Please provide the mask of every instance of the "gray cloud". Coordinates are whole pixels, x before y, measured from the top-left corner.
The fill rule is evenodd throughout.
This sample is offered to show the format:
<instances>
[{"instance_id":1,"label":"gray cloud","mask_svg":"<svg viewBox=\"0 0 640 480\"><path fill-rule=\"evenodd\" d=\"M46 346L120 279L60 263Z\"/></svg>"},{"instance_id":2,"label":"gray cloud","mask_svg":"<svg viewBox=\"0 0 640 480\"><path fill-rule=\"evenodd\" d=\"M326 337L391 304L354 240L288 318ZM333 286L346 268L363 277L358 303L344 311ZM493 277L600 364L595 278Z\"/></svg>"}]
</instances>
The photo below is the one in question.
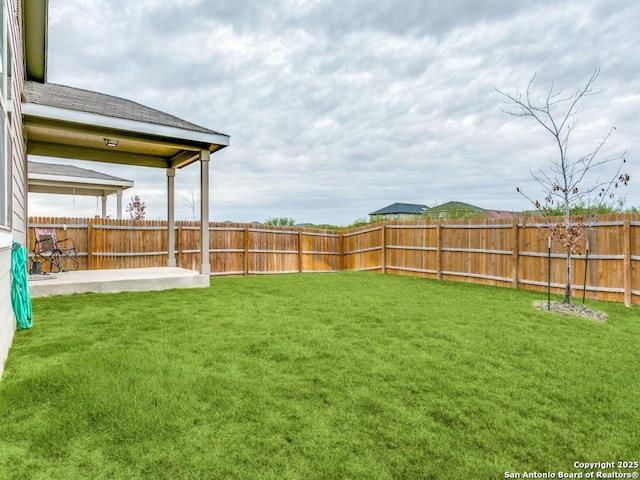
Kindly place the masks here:
<instances>
[{"instance_id":1,"label":"gray cloud","mask_svg":"<svg viewBox=\"0 0 640 480\"><path fill-rule=\"evenodd\" d=\"M633 60L640 37L637 8L633 0L536 2L456 0L452 2L279 0L261 2L181 1L153 2L50 0L49 80L125 97L231 135L231 146L213 156L211 216L218 220L252 221L278 215L314 222L347 223L387 204L399 201L430 204L459 199L487 208L528 208L526 202L514 192L516 185L535 189L528 171L547 162L554 149L549 139L532 123L504 115L495 87L510 91L525 88L532 75L537 72L536 90L543 95L553 80L570 91L585 81L596 66L603 69L597 85L604 91L582 106L575 151L587 148L614 123L617 129L607 153L627 152L632 178L639 178L638 109L640 105L640 65ZM136 187L158 217L164 216L163 175L133 172ZM180 195L198 183L198 169L187 168L176 177ZM628 204L640 205L639 189L625 191ZM189 219L191 214L178 204L178 215Z\"/></svg>"}]
</instances>

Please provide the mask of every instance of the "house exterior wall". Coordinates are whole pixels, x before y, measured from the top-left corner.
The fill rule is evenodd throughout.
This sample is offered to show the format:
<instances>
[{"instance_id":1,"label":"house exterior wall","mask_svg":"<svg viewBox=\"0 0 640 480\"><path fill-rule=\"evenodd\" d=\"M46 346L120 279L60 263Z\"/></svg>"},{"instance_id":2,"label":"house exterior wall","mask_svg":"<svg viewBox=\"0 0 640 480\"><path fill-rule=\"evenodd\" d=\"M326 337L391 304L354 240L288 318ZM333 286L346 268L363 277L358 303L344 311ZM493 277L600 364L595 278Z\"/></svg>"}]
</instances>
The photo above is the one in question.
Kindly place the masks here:
<instances>
[{"instance_id":1,"label":"house exterior wall","mask_svg":"<svg viewBox=\"0 0 640 480\"><path fill-rule=\"evenodd\" d=\"M3 58L11 58L11 76L7 83L7 93L3 92L4 100L3 108L0 108L6 130L3 144L4 151L0 152L9 164L10 178L0 186L4 193L9 188L9 215L0 227L0 378L12 341L16 326L11 300L11 242L16 241L25 247L27 238L27 166L25 143L22 132L21 97L24 76L23 63L23 46L21 26L21 3L8 0L1 0L4 11L4 31L7 37L6 49L3 53ZM6 55L9 47L11 51L11 56ZM3 68L4 73L8 70Z\"/></svg>"}]
</instances>

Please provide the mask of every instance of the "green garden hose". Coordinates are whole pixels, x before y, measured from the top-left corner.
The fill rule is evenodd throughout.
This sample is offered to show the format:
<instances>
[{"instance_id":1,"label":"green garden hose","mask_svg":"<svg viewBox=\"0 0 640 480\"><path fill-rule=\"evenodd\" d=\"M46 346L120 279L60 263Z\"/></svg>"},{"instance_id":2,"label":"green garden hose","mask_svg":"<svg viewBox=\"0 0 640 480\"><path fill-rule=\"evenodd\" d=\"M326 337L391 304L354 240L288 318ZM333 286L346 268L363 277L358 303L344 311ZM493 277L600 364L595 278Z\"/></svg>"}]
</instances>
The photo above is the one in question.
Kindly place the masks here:
<instances>
[{"instance_id":1,"label":"green garden hose","mask_svg":"<svg viewBox=\"0 0 640 480\"><path fill-rule=\"evenodd\" d=\"M11 296L13 308L17 323L19 329L29 329L32 325L32 306L27 281L27 261L26 248L22 247L19 243L14 241L12 245L12 266L11 264L12 279Z\"/></svg>"}]
</instances>

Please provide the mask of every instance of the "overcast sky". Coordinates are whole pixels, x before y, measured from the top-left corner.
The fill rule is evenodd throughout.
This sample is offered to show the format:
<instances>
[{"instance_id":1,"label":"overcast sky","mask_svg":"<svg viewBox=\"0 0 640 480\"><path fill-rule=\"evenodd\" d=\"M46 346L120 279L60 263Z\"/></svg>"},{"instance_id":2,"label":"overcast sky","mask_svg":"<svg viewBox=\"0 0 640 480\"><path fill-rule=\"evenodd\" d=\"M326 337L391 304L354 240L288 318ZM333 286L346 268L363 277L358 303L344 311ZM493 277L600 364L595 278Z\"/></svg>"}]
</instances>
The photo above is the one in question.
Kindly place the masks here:
<instances>
[{"instance_id":1,"label":"overcast sky","mask_svg":"<svg viewBox=\"0 0 640 480\"><path fill-rule=\"evenodd\" d=\"M524 89L535 72L535 91L544 96L552 82L569 94L586 82L596 67L602 70L595 86L603 92L582 103L569 154L589 152L614 124L616 128L603 157L626 153L630 186L616 194L626 197L626 206L640 206L640 63L637 58L640 41L640 7L637 0L457 0L442 1L394 0L180 0L49 0L48 81L128 98L231 136L231 145L211 157L211 220L260 221L277 216L292 217L298 222L347 224L395 201L433 205L455 199L485 208L515 210L531 207L515 190L517 185L538 199L543 197L529 170L545 167L555 152L551 137L530 119L510 117L500 110L505 107L495 88L511 92ZM138 193L146 204L149 219L166 218L165 171L76 161L76 165L136 181L126 198ZM33 195L29 213L92 216L96 213L96 199ZM192 219L184 198L199 184L197 163L177 172L177 219ZM109 213L115 217L115 197L109 201Z\"/></svg>"}]
</instances>

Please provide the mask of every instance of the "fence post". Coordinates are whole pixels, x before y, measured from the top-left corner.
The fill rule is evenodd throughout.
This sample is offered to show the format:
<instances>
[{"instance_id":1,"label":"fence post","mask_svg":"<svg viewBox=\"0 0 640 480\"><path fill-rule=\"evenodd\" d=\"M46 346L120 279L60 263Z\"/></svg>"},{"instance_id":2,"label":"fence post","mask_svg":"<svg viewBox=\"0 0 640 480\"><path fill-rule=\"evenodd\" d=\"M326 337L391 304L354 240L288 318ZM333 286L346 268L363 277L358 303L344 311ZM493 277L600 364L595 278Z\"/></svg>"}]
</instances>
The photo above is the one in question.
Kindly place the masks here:
<instances>
[{"instance_id":1,"label":"fence post","mask_svg":"<svg viewBox=\"0 0 640 480\"><path fill-rule=\"evenodd\" d=\"M623 268L624 286L624 304L629 307L632 303L632 288L631 253L631 234L630 221L628 217L624 220L623 229L623 246L624 264Z\"/></svg>"},{"instance_id":2,"label":"fence post","mask_svg":"<svg viewBox=\"0 0 640 480\"><path fill-rule=\"evenodd\" d=\"M183 246L182 244L183 228L182 224L179 224L178 227L177 231L176 252L176 258L177 266L182 268L182 254Z\"/></svg>"},{"instance_id":3,"label":"fence post","mask_svg":"<svg viewBox=\"0 0 640 480\"><path fill-rule=\"evenodd\" d=\"M344 268L344 232L340 231L339 244L339 260L338 270L343 272Z\"/></svg>"},{"instance_id":4,"label":"fence post","mask_svg":"<svg viewBox=\"0 0 640 480\"><path fill-rule=\"evenodd\" d=\"M245 225L243 242L244 244L244 275L248 277L249 271L249 248L250 244L249 239L249 227L246 223Z\"/></svg>"},{"instance_id":5,"label":"fence post","mask_svg":"<svg viewBox=\"0 0 640 480\"><path fill-rule=\"evenodd\" d=\"M27 221L28 221L27 226L27 253L30 258L32 253L34 251L35 243L35 234L34 229L37 224L37 217L29 217ZM30 264L27 268L31 268Z\"/></svg>"},{"instance_id":6,"label":"fence post","mask_svg":"<svg viewBox=\"0 0 640 480\"><path fill-rule=\"evenodd\" d=\"M93 270L93 252L92 254L93 247L93 227L90 221L87 221L87 244L86 242L87 250L87 270Z\"/></svg>"},{"instance_id":7,"label":"fence post","mask_svg":"<svg viewBox=\"0 0 640 480\"><path fill-rule=\"evenodd\" d=\"M442 221L437 219L436 236L436 278L441 281L442 278Z\"/></svg>"},{"instance_id":8,"label":"fence post","mask_svg":"<svg viewBox=\"0 0 640 480\"><path fill-rule=\"evenodd\" d=\"M518 217L514 217L513 220L512 232L513 234L513 277L512 288L517 289L518 287L518 274L519 252L519 232Z\"/></svg>"},{"instance_id":9,"label":"fence post","mask_svg":"<svg viewBox=\"0 0 640 480\"><path fill-rule=\"evenodd\" d=\"M382 240L381 262L382 268L382 273L385 274L386 272L386 223L383 223L381 232Z\"/></svg>"},{"instance_id":10,"label":"fence post","mask_svg":"<svg viewBox=\"0 0 640 480\"><path fill-rule=\"evenodd\" d=\"M300 229L298 231L298 265L299 263L298 268L299 273L303 273L303 254L302 237L302 233Z\"/></svg>"}]
</instances>

